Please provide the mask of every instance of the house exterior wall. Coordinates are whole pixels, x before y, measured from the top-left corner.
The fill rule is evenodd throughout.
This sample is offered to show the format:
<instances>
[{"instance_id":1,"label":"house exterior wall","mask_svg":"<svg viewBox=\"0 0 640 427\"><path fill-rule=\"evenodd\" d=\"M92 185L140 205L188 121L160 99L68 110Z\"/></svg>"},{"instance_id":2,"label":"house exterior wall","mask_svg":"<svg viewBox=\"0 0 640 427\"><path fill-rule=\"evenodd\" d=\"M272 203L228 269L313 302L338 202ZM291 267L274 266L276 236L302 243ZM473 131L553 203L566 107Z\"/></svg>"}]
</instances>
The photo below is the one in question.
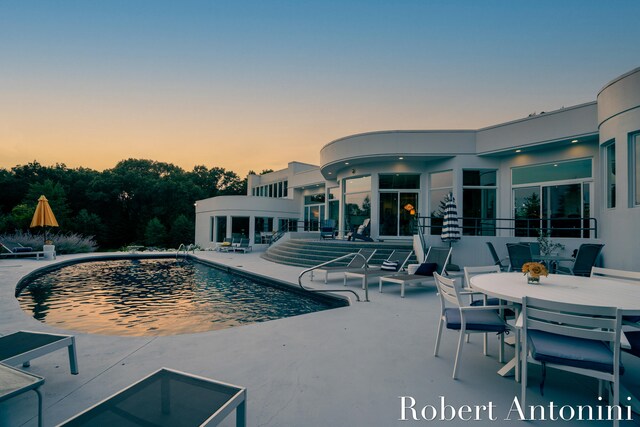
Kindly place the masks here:
<instances>
[{"instance_id":1,"label":"house exterior wall","mask_svg":"<svg viewBox=\"0 0 640 427\"><path fill-rule=\"evenodd\" d=\"M634 177L632 168L635 164L630 157L631 149L631 136L640 131L640 67L608 83L598 94L598 115L600 131L599 138L600 146L615 140L616 170L616 208L607 208L605 203L600 203L600 226L603 234L606 238L605 262L617 268L638 271L640 270L640 206L636 206L631 191ZM604 179L598 184L604 192ZM600 174L604 177L604 168L601 166Z\"/></svg>"},{"instance_id":2,"label":"house exterior wall","mask_svg":"<svg viewBox=\"0 0 640 427\"><path fill-rule=\"evenodd\" d=\"M289 185L288 200L249 197L241 202L216 198L204 201L209 210L197 210L196 242L203 241L201 236L209 232L203 218L216 212L243 212L257 216L274 216L303 218L304 212L304 195L327 193L330 188L338 187L340 196L339 215L342 223L337 227L345 233L343 197L344 179L371 175L371 237L408 239L404 237L379 236L379 197L378 178L380 174L420 174L417 212L425 217L437 207L429 206L430 174L447 170L453 171L453 193L458 202L458 214L463 210L463 170L468 169L495 169L497 174L496 197L496 218L513 218L513 204L512 171L514 167L560 162L586 158L592 159L592 178L584 181L591 184L590 215L598 220L598 240L606 244L604 254L606 266L611 268L640 269L635 260L640 249L640 208L631 198L632 160L630 156L630 136L640 131L640 67L615 79L601 90L596 101L538 114L529 117L476 130L448 130L380 131L347 136L328 143L320 151L320 166L291 161L286 169L259 176L250 176L248 193L253 187L287 179ZM617 205L615 209L606 209L602 144L616 140L616 183ZM486 240L514 239L512 230L498 230L495 237L465 235L457 247L464 253L472 254L482 249ZM505 221L501 226L509 227L513 222ZM438 241L437 236L429 236L430 240Z\"/></svg>"}]
</instances>

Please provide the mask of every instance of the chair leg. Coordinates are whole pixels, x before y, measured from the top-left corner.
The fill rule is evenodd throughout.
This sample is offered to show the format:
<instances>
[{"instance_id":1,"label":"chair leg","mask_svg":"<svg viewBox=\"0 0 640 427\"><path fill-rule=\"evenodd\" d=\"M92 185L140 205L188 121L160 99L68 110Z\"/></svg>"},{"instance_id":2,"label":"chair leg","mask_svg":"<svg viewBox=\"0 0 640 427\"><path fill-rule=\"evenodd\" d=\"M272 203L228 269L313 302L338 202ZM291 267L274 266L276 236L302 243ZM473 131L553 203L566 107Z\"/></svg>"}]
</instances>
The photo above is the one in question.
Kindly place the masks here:
<instances>
[{"instance_id":1,"label":"chair leg","mask_svg":"<svg viewBox=\"0 0 640 427\"><path fill-rule=\"evenodd\" d=\"M454 365L453 376L452 374L453 379L457 379L457 375L459 364L460 359L464 342L465 340L466 331L461 329L458 342L458 346L455 360Z\"/></svg>"},{"instance_id":2,"label":"chair leg","mask_svg":"<svg viewBox=\"0 0 640 427\"><path fill-rule=\"evenodd\" d=\"M78 374L78 366L76 349L75 342L75 336L71 336L71 343L68 347L68 353L69 357L70 369L71 374L76 375Z\"/></svg>"},{"instance_id":3,"label":"chair leg","mask_svg":"<svg viewBox=\"0 0 640 427\"><path fill-rule=\"evenodd\" d=\"M438 327L434 352L434 356L438 357L439 348L443 326L443 321L442 316L441 316L438 323Z\"/></svg>"},{"instance_id":4,"label":"chair leg","mask_svg":"<svg viewBox=\"0 0 640 427\"><path fill-rule=\"evenodd\" d=\"M522 360L521 377L521 398L520 405L522 408L526 408L526 395L528 368L527 364L528 364L526 355L523 354Z\"/></svg>"},{"instance_id":5,"label":"chair leg","mask_svg":"<svg viewBox=\"0 0 640 427\"><path fill-rule=\"evenodd\" d=\"M383 279L381 276L379 279L379 293L382 293L383 291Z\"/></svg>"},{"instance_id":6,"label":"chair leg","mask_svg":"<svg viewBox=\"0 0 640 427\"><path fill-rule=\"evenodd\" d=\"M404 298L405 294L405 285L404 283L405 282L401 283L401 298Z\"/></svg>"}]
</instances>

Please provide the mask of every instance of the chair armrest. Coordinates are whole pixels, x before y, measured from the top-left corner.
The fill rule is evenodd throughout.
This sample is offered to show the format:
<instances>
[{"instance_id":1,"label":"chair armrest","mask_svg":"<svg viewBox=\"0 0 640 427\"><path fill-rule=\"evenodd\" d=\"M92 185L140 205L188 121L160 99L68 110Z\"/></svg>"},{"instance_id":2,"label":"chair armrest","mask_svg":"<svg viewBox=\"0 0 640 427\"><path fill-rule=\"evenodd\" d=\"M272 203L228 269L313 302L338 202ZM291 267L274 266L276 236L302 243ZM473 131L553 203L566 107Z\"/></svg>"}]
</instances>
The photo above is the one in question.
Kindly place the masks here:
<instances>
[{"instance_id":1,"label":"chair armrest","mask_svg":"<svg viewBox=\"0 0 640 427\"><path fill-rule=\"evenodd\" d=\"M479 306L470 306L460 307L461 312L462 311L474 311L485 310L485 311L489 310L496 311L500 309L511 309L514 307L509 305L499 304L501 305Z\"/></svg>"}]
</instances>

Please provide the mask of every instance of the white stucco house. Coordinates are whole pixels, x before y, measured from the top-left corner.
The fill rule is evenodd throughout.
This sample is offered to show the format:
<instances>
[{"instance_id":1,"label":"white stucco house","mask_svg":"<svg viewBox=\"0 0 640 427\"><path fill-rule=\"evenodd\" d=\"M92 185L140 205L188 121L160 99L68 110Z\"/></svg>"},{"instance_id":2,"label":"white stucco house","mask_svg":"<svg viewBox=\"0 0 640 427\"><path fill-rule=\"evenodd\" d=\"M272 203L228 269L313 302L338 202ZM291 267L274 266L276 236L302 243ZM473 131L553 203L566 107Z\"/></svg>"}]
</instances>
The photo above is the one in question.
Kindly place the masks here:
<instances>
[{"instance_id":1,"label":"white stucco house","mask_svg":"<svg viewBox=\"0 0 640 427\"><path fill-rule=\"evenodd\" d=\"M640 270L640 67L606 83L599 92L594 88L595 101L474 130L406 130L378 131L348 136L330 142L320 150L318 166L291 161L286 169L258 176L249 175L247 196L224 196L197 201L195 243L208 248L228 237L242 234L259 247L272 232L287 227L291 230L315 232L324 219L334 219L340 236L369 218L371 238L388 241L412 239L411 212L404 207L410 204L421 218L426 236L439 236L442 199L451 192L456 199L463 235L455 250L472 255L485 240L536 237L539 229L548 230L551 235L576 246L586 239L605 243L606 267Z\"/></svg>"}]
</instances>

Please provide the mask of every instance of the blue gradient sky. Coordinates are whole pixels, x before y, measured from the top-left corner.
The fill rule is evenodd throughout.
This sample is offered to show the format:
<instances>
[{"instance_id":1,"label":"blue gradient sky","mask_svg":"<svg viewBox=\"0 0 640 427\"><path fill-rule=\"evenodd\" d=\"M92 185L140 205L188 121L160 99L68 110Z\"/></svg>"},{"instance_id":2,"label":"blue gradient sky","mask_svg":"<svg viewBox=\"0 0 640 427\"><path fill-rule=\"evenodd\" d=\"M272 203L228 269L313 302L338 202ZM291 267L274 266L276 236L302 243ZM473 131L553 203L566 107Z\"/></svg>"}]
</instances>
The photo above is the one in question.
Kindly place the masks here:
<instances>
[{"instance_id":1,"label":"blue gradient sky","mask_svg":"<svg viewBox=\"0 0 640 427\"><path fill-rule=\"evenodd\" d=\"M280 169L293 160L317 164L321 147L334 139L358 132L391 129L474 129L596 99L597 92L612 79L640 65L640 47L637 23L640 1L543 0L539 1L292 1L83 1L0 1L0 168L36 160L48 166L57 162L103 170L130 156L168 162L190 169L195 165L220 166L243 175L249 170Z\"/></svg>"}]
</instances>

